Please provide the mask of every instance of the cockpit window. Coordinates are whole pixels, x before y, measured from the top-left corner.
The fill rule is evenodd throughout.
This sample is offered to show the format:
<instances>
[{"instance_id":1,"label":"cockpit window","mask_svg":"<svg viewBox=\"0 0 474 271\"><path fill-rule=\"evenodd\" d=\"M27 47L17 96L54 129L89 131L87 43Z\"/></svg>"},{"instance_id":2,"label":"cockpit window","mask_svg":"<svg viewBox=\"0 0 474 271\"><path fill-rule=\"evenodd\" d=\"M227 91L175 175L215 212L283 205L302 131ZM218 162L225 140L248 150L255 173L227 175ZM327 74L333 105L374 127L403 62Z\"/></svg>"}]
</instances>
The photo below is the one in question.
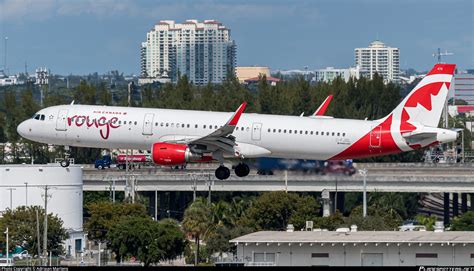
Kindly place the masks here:
<instances>
[{"instance_id":1,"label":"cockpit window","mask_svg":"<svg viewBox=\"0 0 474 271\"><path fill-rule=\"evenodd\" d=\"M45 115L41 114L36 114L31 118L38 120L44 121L45 119Z\"/></svg>"}]
</instances>

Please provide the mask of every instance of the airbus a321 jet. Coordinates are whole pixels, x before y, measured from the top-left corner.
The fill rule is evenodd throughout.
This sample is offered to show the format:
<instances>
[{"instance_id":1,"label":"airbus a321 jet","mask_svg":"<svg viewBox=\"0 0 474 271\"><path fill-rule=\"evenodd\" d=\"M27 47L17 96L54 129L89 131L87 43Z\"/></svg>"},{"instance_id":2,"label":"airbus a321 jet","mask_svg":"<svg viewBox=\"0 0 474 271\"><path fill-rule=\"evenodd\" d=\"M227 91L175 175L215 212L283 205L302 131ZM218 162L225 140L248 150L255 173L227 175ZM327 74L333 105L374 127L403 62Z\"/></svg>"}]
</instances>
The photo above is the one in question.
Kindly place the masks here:
<instances>
[{"instance_id":1,"label":"airbus a321 jet","mask_svg":"<svg viewBox=\"0 0 474 271\"><path fill-rule=\"evenodd\" d=\"M457 131L437 128L455 68L455 64L436 64L433 68L390 114L378 120L339 119L316 114L308 117L243 113L246 106L245 102L234 112L218 112L84 105L63 105L50 107L40 110L30 119L24 121L17 128L18 133L23 137L33 141L49 144L83 147L151 150L151 156L154 163L166 166L182 165L191 162L207 162L215 159L221 164L214 173L218 179L227 179L230 175L230 170L224 164L224 159L235 158L238 162L235 168L235 174L240 177L248 176L249 168L245 163L245 158L270 157L325 160L336 159L351 159L385 155L409 151L436 144L456 141ZM60 165L69 166L66 158Z\"/></svg>"}]
</instances>

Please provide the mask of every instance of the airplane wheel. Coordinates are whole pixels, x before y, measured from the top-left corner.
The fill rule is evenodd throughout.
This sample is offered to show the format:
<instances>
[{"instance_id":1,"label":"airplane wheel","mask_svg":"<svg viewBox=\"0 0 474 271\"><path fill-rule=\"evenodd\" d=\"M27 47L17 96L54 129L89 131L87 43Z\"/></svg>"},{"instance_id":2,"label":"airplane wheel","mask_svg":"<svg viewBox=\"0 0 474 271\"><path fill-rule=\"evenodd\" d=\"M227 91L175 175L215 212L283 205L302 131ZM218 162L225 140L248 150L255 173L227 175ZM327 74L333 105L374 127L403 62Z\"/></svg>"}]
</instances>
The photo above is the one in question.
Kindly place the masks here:
<instances>
[{"instance_id":1,"label":"airplane wheel","mask_svg":"<svg viewBox=\"0 0 474 271\"><path fill-rule=\"evenodd\" d=\"M70 165L69 160L65 160L67 159L63 160L60 162L61 167L68 167Z\"/></svg>"},{"instance_id":2,"label":"airplane wheel","mask_svg":"<svg viewBox=\"0 0 474 271\"><path fill-rule=\"evenodd\" d=\"M239 163L235 168L235 174L239 177L244 177L248 175L250 171L249 166L247 164L243 163Z\"/></svg>"},{"instance_id":3,"label":"airplane wheel","mask_svg":"<svg viewBox=\"0 0 474 271\"><path fill-rule=\"evenodd\" d=\"M216 169L215 174L216 178L222 180L229 178L230 174L230 170L226 167L225 166L221 166Z\"/></svg>"}]
</instances>

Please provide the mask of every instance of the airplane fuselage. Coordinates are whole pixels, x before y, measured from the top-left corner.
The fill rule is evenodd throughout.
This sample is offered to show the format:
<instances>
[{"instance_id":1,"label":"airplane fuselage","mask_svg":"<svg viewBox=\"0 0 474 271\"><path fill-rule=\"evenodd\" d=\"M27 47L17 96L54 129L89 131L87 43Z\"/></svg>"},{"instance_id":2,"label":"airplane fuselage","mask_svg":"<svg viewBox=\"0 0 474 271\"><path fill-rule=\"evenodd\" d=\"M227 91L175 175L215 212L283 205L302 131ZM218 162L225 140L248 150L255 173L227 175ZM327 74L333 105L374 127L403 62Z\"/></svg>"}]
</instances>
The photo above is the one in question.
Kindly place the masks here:
<instances>
[{"instance_id":1,"label":"airplane fuselage","mask_svg":"<svg viewBox=\"0 0 474 271\"><path fill-rule=\"evenodd\" d=\"M209 134L226 123L232 113L186 110L80 105L62 105L43 109L36 114L44 115L44 120L34 118L26 121L19 126L18 130L23 137L46 144L113 149L131 149L150 150L154 143L174 141L201 137ZM336 158L341 159L366 157L400 152L398 145L407 145L403 142L394 142L389 123L381 128L386 121L373 121L322 117L318 118L244 113L232 135L236 138L237 148L242 157L273 157L323 160ZM345 154L343 153L358 141L357 153L352 152ZM368 135L368 140L361 141Z\"/></svg>"}]
</instances>

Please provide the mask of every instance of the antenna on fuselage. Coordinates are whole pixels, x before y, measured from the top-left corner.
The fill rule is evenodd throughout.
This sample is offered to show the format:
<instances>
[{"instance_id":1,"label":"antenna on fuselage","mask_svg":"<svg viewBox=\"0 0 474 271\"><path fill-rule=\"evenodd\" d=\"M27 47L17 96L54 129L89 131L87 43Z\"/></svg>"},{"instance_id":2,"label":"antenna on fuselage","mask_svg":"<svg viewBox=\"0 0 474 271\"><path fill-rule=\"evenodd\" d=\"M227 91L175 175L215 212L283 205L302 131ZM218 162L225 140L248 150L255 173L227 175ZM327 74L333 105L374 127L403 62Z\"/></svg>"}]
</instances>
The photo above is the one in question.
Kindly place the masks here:
<instances>
[{"instance_id":1,"label":"antenna on fuselage","mask_svg":"<svg viewBox=\"0 0 474 271\"><path fill-rule=\"evenodd\" d=\"M73 100L70 105L74 105L74 102L76 101Z\"/></svg>"}]
</instances>

